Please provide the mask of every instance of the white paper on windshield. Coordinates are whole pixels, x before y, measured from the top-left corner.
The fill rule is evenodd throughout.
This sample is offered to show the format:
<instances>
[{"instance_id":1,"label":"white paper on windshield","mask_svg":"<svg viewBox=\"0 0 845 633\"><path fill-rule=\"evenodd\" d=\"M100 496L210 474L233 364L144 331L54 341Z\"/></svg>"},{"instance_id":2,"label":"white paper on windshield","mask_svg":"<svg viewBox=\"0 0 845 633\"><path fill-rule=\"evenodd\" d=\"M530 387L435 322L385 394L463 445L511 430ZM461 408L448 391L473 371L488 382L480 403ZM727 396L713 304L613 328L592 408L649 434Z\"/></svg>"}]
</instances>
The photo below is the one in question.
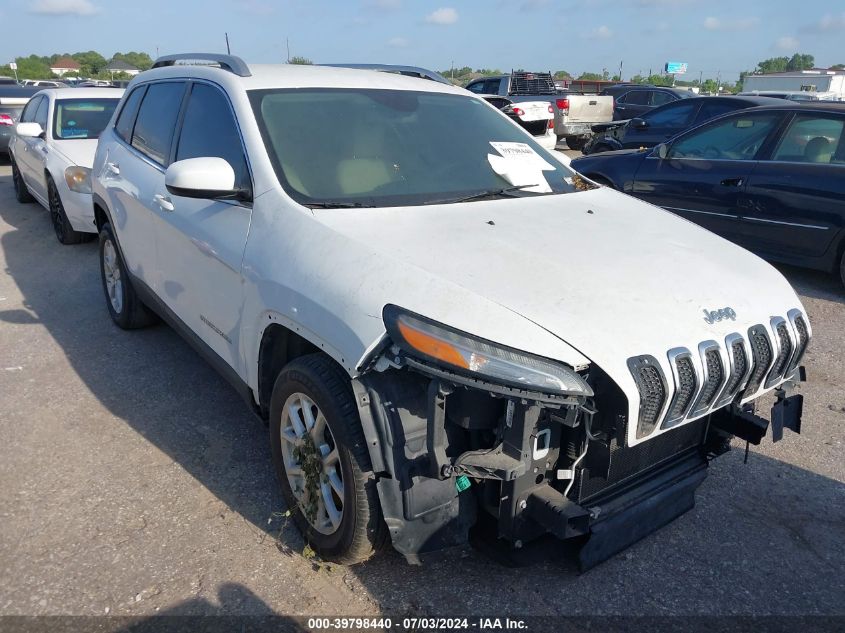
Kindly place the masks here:
<instances>
[{"instance_id":1,"label":"white paper on windshield","mask_svg":"<svg viewBox=\"0 0 845 633\"><path fill-rule=\"evenodd\" d=\"M490 142L491 146L502 155L487 154L488 161L495 172L514 186L523 186L525 191L540 193L548 193L552 191L542 171L554 171L555 167L546 161L526 143L512 142Z\"/></svg>"}]
</instances>

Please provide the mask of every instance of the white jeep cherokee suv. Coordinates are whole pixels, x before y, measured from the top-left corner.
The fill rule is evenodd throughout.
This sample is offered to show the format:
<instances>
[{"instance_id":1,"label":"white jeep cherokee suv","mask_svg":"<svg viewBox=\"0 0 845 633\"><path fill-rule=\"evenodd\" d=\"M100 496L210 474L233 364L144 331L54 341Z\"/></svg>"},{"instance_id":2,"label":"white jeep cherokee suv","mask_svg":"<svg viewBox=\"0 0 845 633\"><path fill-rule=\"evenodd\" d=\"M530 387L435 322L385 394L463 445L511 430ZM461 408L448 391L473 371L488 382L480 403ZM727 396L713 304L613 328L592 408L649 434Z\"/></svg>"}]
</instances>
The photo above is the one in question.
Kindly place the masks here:
<instances>
[{"instance_id":1,"label":"white jeep cherokee suv","mask_svg":"<svg viewBox=\"0 0 845 633\"><path fill-rule=\"evenodd\" d=\"M364 560L388 539L410 562L431 551L487 537L514 556L543 534L576 540L583 569L598 563L691 508L711 457L728 451L733 435L757 445L770 427L751 404L764 394L772 395L772 439L800 427L802 399L786 390L804 375L799 364L810 339L810 326L799 299L782 275L756 256L668 212L588 181L567 168L507 117L468 91L430 81L364 70L289 65L249 66L234 56L194 54L163 57L131 82L115 116L100 138L92 176L103 285L112 319L123 329L149 324L155 313L173 325L229 379L270 426L271 454L285 500L312 547L324 558L349 563Z\"/></svg>"}]
</instances>

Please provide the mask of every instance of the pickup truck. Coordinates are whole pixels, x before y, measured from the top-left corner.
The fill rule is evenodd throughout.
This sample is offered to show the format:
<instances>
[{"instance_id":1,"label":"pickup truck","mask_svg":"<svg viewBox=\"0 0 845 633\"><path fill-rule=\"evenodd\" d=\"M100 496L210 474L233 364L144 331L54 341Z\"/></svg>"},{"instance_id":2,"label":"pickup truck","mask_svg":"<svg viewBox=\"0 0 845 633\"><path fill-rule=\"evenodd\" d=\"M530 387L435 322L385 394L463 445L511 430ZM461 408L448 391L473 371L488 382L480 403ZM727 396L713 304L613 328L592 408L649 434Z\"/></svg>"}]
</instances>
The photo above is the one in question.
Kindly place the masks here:
<instances>
[{"instance_id":1,"label":"pickup truck","mask_svg":"<svg viewBox=\"0 0 845 633\"><path fill-rule=\"evenodd\" d=\"M580 150L591 136L591 125L613 121L613 98L609 96L601 96L558 90L550 73L511 72L511 74L485 77L470 82L465 88L477 94L506 96L513 102L545 100L552 104L555 111L555 120L554 131L558 141L565 140L570 149Z\"/></svg>"}]
</instances>

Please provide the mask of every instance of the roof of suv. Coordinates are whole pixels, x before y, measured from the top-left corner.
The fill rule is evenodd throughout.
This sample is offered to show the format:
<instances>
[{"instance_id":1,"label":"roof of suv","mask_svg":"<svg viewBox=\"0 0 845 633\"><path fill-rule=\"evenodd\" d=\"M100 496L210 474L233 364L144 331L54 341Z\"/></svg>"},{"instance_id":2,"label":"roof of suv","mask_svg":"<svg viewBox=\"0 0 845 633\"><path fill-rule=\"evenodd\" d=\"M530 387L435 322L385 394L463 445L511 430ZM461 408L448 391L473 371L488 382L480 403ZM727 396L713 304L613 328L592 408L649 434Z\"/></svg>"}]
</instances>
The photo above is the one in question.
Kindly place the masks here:
<instances>
[{"instance_id":1,"label":"roof of suv","mask_svg":"<svg viewBox=\"0 0 845 633\"><path fill-rule=\"evenodd\" d=\"M175 78L203 78L234 88L238 85L243 90L294 88L317 88L321 87L385 89L449 93L467 95L464 89L434 81L422 81L418 78L395 73L377 72L367 69L357 69L323 66L287 64L251 64L247 66L250 76L243 76L214 65L175 64L151 69L136 76L129 86L154 79Z\"/></svg>"}]
</instances>

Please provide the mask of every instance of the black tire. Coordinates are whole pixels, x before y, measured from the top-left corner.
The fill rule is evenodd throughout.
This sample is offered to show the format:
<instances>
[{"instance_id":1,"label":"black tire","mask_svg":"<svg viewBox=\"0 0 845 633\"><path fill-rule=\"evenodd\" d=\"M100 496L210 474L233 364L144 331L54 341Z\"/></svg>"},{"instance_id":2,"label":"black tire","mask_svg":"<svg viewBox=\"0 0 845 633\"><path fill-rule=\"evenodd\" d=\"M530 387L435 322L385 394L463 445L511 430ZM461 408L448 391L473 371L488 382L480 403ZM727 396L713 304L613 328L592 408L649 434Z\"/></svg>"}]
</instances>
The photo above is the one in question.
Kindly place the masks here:
<instances>
[{"instance_id":1,"label":"black tire","mask_svg":"<svg viewBox=\"0 0 845 633\"><path fill-rule=\"evenodd\" d=\"M570 150L573 150L577 151L582 150L588 139L583 137L573 136L566 136L566 143Z\"/></svg>"},{"instance_id":2,"label":"black tire","mask_svg":"<svg viewBox=\"0 0 845 633\"><path fill-rule=\"evenodd\" d=\"M322 559L348 565L359 563L369 558L383 546L387 538L387 528L383 518L366 442L364 438L349 378L343 370L327 356L318 353L299 357L288 364L280 373L274 384L270 405L270 435L272 458L283 496L297 526L311 547ZM285 469L282 445L282 416L285 403L296 394L304 394L317 406L324 417L337 451L343 483L342 517L334 533L325 534L317 530L305 515L293 491Z\"/></svg>"},{"instance_id":3,"label":"black tire","mask_svg":"<svg viewBox=\"0 0 845 633\"><path fill-rule=\"evenodd\" d=\"M11 159L11 154L10 159L12 170L12 177L16 200L20 203L30 203L34 201L34 197L29 192L16 165L15 161Z\"/></svg>"},{"instance_id":4,"label":"black tire","mask_svg":"<svg viewBox=\"0 0 845 633\"><path fill-rule=\"evenodd\" d=\"M73 229L65 212L61 198L55 183L51 177L47 175L48 196L49 208L51 220L57 238L60 243L66 245L76 244L86 241L86 234Z\"/></svg>"},{"instance_id":5,"label":"black tire","mask_svg":"<svg viewBox=\"0 0 845 633\"><path fill-rule=\"evenodd\" d=\"M135 329L147 326L157 321L156 317L142 302L135 291L127 274L125 266L109 223L102 226L99 236L99 256L102 286L104 291L107 307L114 323L123 329ZM107 276L107 269L117 270L120 282L114 285L115 296L119 297L119 301L113 301L111 296ZM112 263L107 263L103 253L108 253Z\"/></svg>"}]
</instances>

